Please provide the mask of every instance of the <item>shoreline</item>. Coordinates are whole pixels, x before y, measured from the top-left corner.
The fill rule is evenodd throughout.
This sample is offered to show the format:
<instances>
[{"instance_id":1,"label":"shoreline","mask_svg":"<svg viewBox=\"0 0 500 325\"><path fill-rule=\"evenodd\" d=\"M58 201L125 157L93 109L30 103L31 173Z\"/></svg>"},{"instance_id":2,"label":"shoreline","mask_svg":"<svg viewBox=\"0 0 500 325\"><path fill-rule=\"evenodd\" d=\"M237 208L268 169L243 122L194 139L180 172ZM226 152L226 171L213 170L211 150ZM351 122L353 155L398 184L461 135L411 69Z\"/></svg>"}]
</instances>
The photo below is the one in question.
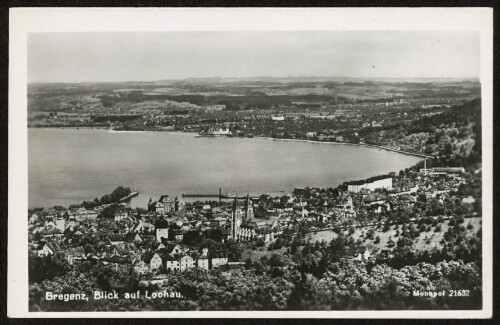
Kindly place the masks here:
<instances>
[{"instance_id":1,"label":"shoreline","mask_svg":"<svg viewBox=\"0 0 500 325\"><path fill-rule=\"evenodd\" d=\"M422 154L405 151L382 146L364 143L337 142L331 141L322 141L302 139L275 138L263 136L255 136L252 138L284 141L289 141L310 143L319 144L330 144L347 145L373 148L378 149L389 151L411 156L418 157L424 159L433 159L434 157ZM89 129L106 130L110 133L152 133L163 132L172 133L195 134L195 132L190 132L171 130L115 130L110 127L76 127L72 126L64 127L49 126L45 127L29 127L27 128L36 129ZM251 138L241 137L247 139L251 139Z\"/></svg>"},{"instance_id":2,"label":"shoreline","mask_svg":"<svg viewBox=\"0 0 500 325\"><path fill-rule=\"evenodd\" d=\"M360 143L356 144L356 143L343 142L325 141L321 141L301 139L297 139L277 138L257 136L253 138L276 140L281 141L289 141L302 142L318 144L330 144L347 145L364 147L368 147L390 151L416 157L422 158L433 159L434 157L421 154L404 151L390 148L382 146L368 144L364 143Z\"/></svg>"}]
</instances>

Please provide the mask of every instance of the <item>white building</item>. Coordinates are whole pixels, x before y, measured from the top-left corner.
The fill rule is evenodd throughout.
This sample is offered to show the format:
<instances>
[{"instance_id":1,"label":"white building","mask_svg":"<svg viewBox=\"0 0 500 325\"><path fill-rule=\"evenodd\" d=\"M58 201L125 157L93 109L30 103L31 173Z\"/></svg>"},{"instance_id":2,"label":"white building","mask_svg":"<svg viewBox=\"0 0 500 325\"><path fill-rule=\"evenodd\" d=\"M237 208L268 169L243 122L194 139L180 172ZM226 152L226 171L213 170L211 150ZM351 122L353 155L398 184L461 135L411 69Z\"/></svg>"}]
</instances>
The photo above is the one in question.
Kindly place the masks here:
<instances>
[{"instance_id":1,"label":"white building","mask_svg":"<svg viewBox=\"0 0 500 325\"><path fill-rule=\"evenodd\" d=\"M231 130L230 132L229 128L224 128L226 129L219 128L218 130L214 130L213 133L213 135L231 135Z\"/></svg>"},{"instance_id":2,"label":"white building","mask_svg":"<svg viewBox=\"0 0 500 325\"><path fill-rule=\"evenodd\" d=\"M226 105L209 105L211 106L207 106L204 108L208 111L217 111L224 110L226 107Z\"/></svg>"},{"instance_id":3,"label":"white building","mask_svg":"<svg viewBox=\"0 0 500 325\"><path fill-rule=\"evenodd\" d=\"M120 210L115 213L115 219L114 217L115 222L118 222L122 220L127 218L128 216L128 214L126 210Z\"/></svg>"},{"instance_id":4,"label":"white building","mask_svg":"<svg viewBox=\"0 0 500 325\"><path fill-rule=\"evenodd\" d=\"M195 267L194 266L194 260L191 256L187 255L185 255L181 257L179 261L180 266L180 270L183 271L187 269Z\"/></svg>"},{"instance_id":5,"label":"white building","mask_svg":"<svg viewBox=\"0 0 500 325\"><path fill-rule=\"evenodd\" d=\"M155 229L156 233L156 240L159 242L161 242L161 238L169 239L168 238L168 228L157 228Z\"/></svg>"},{"instance_id":6,"label":"white building","mask_svg":"<svg viewBox=\"0 0 500 325\"><path fill-rule=\"evenodd\" d=\"M355 185L348 185L348 191L351 192L357 193L364 189L371 191L373 191L377 189L388 189L388 190L392 189L393 182L392 177L388 177L383 179L374 181L372 182Z\"/></svg>"},{"instance_id":7,"label":"white building","mask_svg":"<svg viewBox=\"0 0 500 325\"><path fill-rule=\"evenodd\" d=\"M156 253L155 253L151 259L149 265L149 269L152 270L157 270L162 264L162 260L160 256Z\"/></svg>"}]
</instances>

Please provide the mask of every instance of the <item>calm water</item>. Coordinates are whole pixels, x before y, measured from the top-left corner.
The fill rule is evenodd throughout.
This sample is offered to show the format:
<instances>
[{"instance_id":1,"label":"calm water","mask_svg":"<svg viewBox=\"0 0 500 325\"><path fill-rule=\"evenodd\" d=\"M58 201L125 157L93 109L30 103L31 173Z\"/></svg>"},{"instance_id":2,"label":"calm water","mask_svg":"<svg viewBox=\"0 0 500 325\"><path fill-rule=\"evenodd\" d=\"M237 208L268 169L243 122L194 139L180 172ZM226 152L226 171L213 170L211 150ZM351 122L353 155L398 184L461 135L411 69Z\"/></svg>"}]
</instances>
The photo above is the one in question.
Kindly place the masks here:
<instances>
[{"instance_id":1,"label":"calm water","mask_svg":"<svg viewBox=\"0 0 500 325\"><path fill-rule=\"evenodd\" d=\"M163 194L181 197L182 193L218 193L218 188L222 187L223 192L254 193L288 191L301 186L334 187L348 180L361 179L406 168L418 162L419 158L377 149L346 145L260 139L222 138L195 138L195 134L140 132L111 132L107 130L85 129L28 129L29 153L29 207L41 206L48 207L58 204L65 206L102 196L120 185L127 186L140 192L139 196L131 201L133 206L145 207L150 197L154 199Z\"/></svg>"}]
</instances>

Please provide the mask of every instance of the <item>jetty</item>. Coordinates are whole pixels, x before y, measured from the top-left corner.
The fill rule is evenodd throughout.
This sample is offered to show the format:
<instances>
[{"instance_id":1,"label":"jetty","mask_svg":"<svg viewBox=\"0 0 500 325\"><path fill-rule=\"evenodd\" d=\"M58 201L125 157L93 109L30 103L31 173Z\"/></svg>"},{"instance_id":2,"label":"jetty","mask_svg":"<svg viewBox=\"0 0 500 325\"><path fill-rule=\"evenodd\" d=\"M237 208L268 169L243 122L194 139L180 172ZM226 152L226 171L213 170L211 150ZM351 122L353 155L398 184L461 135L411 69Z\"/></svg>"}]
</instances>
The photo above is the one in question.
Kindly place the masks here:
<instances>
[{"instance_id":1,"label":"jetty","mask_svg":"<svg viewBox=\"0 0 500 325\"><path fill-rule=\"evenodd\" d=\"M127 196L123 198L122 198L117 202L123 202L127 201L136 196L140 193L136 191L133 192Z\"/></svg>"}]
</instances>

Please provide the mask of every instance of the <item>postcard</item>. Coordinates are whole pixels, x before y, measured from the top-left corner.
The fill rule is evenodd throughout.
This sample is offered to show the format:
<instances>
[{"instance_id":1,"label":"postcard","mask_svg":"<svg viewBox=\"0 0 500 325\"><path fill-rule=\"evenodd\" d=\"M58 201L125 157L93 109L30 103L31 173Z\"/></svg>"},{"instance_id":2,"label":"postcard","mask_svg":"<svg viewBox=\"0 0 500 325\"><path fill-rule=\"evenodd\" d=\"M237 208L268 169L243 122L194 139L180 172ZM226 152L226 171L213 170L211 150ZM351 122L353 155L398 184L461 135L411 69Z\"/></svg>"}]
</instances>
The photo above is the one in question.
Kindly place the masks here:
<instances>
[{"instance_id":1,"label":"postcard","mask_svg":"<svg viewBox=\"0 0 500 325\"><path fill-rule=\"evenodd\" d=\"M9 122L8 317L50 318L138 317L187 318L488 318L492 316L493 34L493 10L488 8L304 8L298 9L254 8L16 8L10 10Z\"/></svg>"}]
</instances>

